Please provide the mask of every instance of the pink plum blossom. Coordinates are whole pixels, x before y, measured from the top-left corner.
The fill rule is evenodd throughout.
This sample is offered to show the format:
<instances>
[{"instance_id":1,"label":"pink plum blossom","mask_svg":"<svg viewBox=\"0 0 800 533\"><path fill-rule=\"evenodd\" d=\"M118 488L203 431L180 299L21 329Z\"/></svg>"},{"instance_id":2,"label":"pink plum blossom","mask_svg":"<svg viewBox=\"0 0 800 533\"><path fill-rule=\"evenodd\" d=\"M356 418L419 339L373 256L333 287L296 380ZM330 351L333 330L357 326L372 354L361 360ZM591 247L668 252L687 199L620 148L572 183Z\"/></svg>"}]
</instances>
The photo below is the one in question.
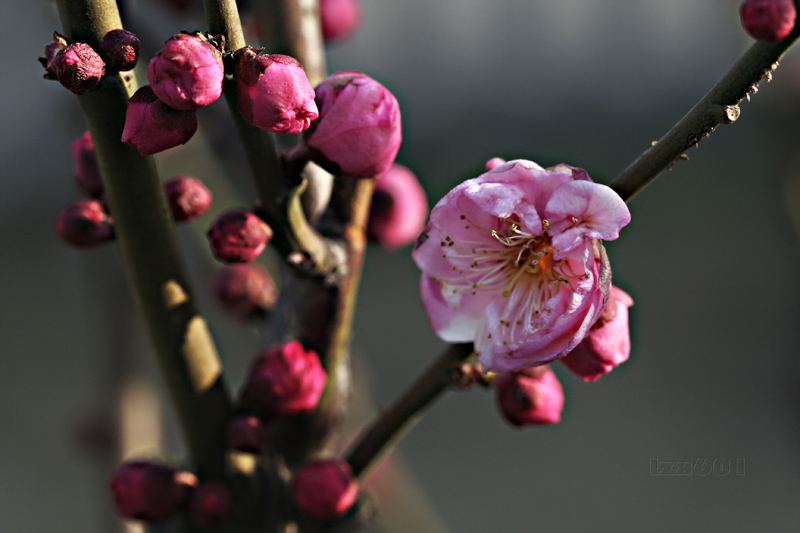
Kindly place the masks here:
<instances>
[{"instance_id":1,"label":"pink plum blossom","mask_svg":"<svg viewBox=\"0 0 800 533\"><path fill-rule=\"evenodd\" d=\"M361 23L362 15L360 0L320 0L319 6L321 26L323 38L327 41L332 41L343 40L349 37L356 32Z\"/></svg>"},{"instance_id":2,"label":"pink plum blossom","mask_svg":"<svg viewBox=\"0 0 800 533\"><path fill-rule=\"evenodd\" d=\"M402 140L401 122L399 105L394 95L378 82L361 72L338 72L319 84L316 89L316 102L319 108L320 116L304 134L304 140L312 159L331 173L356 178L372 177L387 171L393 163Z\"/></svg>"},{"instance_id":3,"label":"pink plum blossom","mask_svg":"<svg viewBox=\"0 0 800 533\"><path fill-rule=\"evenodd\" d=\"M196 110L180 111L167 105L158 99L149 85L145 85L137 90L129 101L121 141L137 148L142 156L152 155L188 142L197 130Z\"/></svg>"},{"instance_id":4,"label":"pink plum blossom","mask_svg":"<svg viewBox=\"0 0 800 533\"><path fill-rule=\"evenodd\" d=\"M632 298L625 292L613 285L608 304L600 317L583 340L568 354L561 360L564 365L587 381L595 381L600 377L608 373L629 358L631 345L628 321L628 309L633 303Z\"/></svg>"},{"instance_id":5,"label":"pink plum blossom","mask_svg":"<svg viewBox=\"0 0 800 533\"><path fill-rule=\"evenodd\" d=\"M277 54L272 55L260 54L239 68L237 78L238 109L244 119L251 124L260 128L277 133L296 134L306 130L319 115L315 100L315 92L308 79L303 68L297 60L289 56Z\"/></svg>"},{"instance_id":6,"label":"pink plum blossom","mask_svg":"<svg viewBox=\"0 0 800 533\"><path fill-rule=\"evenodd\" d=\"M428 225L418 241L412 256L422 271L421 296L431 324L436 333L447 342L473 342L485 369L491 371L508 371L543 364L564 356L582 340L604 309L611 285L611 276L604 250L594 239L616 240L620 229L630 221L630 213L621 198L607 186L593 183L584 170L563 165L545 169L530 161L517 160L507 162L480 176L462 183L447 194L433 209Z\"/></svg>"},{"instance_id":7,"label":"pink plum blossom","mask_svg":"<svg viewBox=\"0 0 800 533\"><path fill-rule=\"evenodd\" d=\"M163 49L157 53L149 63L147 75L153 90L160 100L172 108L184 111L200 108L210 104L220 97L223 89L224 71L222 56L218 49L205 39L193 35L177 34L166 41Z\"/></svg>"}]
</instances>

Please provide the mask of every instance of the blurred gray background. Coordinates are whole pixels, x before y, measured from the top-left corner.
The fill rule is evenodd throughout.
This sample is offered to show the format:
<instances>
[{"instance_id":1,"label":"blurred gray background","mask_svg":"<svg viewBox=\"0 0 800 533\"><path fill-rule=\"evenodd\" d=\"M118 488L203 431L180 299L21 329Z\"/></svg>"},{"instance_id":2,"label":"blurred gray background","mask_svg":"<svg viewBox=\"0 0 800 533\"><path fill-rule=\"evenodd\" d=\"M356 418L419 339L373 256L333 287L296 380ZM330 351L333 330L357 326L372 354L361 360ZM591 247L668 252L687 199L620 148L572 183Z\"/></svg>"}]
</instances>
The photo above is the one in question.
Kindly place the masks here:
<instances>
[{"instance_id":1,"label":"blurred gray background","mask_svg":"<svg viewBox=\"0 0 800 533\"><path fill-rule=\"evenodd\" d=\"M722 127L630 204L633 221L609 247L615 283L632 294L632 360L596 383L587 384L557 368L568 400L561 425L513 431L496 415L492 396L481 390L450 394L405 438L391 467L408 472L394 479L390 468L376 474L374 489L387 508L374 531L489 532L570 531L796 531L800 520L800 404L797 212L800 208L800 55L791 51L774 77L743 110L736 125ZM403 111L404 141L399 160L417 172L433 203L459 181L478 175L489 157L528 158L547 166L561 161L588 169L596 181L606 183L672 125L710 88L752 41L740 29L736 1L646 0L408 0L401 2L364 1L364 24L354 38L330 49L329 71L362 69L396 93ZM53 3L3 1L0 22L6 43L2 75L0 219L0 532L104 532L117 530L105 484L116 459L107 455L102 422L115 414L123 374L148 377L157 394L161 389L113 246L81 253L59 243L53 225L60 207L79 196L72 182L71 141L85 129L75 97L44 79L36 59L59 24ZM407 248L394 254L374 249L367 258L356 323L356 380L369 386L375 406L389 403L444 346L429 329L417 295L418 273ZM260 343L255 332L225 317L201 294L235 387ZM155 49L176 30L202 28L202 18L176 14L151 0L131 4L154 15L131 20L147 48ZM211 180L215 167L202 161L205 140L199 137L162 160L165 177L183 170ZM179 229L200 293L214 267L196 236L214 218L209 214L194 228ZM652 476L652 460L718 466L710 475ZM179 459L175 436L166 430L167 459ZM226 109L219 102L200 116L201 125ZM241 154L233 153L228 173L238 173ZM226 208L224 191L218 190L216 212ZM179 165L182 153L194 162Z\"/></svg>"}]
</instances>

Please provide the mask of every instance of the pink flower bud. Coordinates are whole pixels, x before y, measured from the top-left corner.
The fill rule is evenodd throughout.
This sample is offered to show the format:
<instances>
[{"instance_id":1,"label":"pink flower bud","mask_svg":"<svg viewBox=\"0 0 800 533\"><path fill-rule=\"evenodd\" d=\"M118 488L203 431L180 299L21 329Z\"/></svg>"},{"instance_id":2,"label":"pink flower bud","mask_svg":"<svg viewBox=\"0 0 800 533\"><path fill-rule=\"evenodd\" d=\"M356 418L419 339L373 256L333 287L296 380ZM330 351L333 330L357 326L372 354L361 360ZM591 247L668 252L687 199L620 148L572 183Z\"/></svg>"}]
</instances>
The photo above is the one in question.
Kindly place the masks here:
<instances>
[{"instance_id":1,"label":"pink flower bud","mask_svg":"<svg viewBox=\"0 0 800 533\"><path fill-rule=\"evenodd\" d=\"M53 32L53 42L45 46L45 57L43 57L38 59L47 72L43 75L46 79L55 80L57 79L56 67L55 60L59 53L66 48L68 44L64 37L57 32Z\"/></svg>"},{"instance_id":2,"label":"pink flower bud","mask_svg":"<svg viewBox=\"0 0 800 533\"><path fill-rule=\"evenodd\" d=\"M230 265L215 273L212 279L212 292L221 306L235 317L243 320L264 317L275 305L278 295L272 278L268 272L258 264L253 263L242 265Z\"/></svg>"},{"instance_id":3,"label":"pink flower bud","mask_svg":"<svg viewBox=\"0 0 800 533\"><path fill-rule=\"evenodd\" d=\"M165 41L165 46L149 63L147 75L153 90L160 100L174 109L189 110L206 106L217 100L222 95L224 76L224 70L221 53L208 41L194 35L178 34Z\"/></svg>"},{"instance_id":4,"label":"pink flower bud","mask_svg":"<svg viewBox=\"0 0 800 533\"><path fill-rule=\"evenodd\" d=\"M56 223L56 230L60 238L66 243L76 247L85 248L97 246L111 240L114 236L113 226L102 204L96 200L83 199L71 203L59 213Z\"/></svg>"},{"instance_id":5,"label":"pink flower bud","mask_svg":"<svg viewBox=\"0 0 800 533\"><path fill-rule=\"evenodd\" d=\"M362 15L361 6L359 0L321 0L319 5L322 31L323 38L327 41L343 40L348 38L355 33L361 23Z\"/></svg>"},{"instance_id":6,"label":"pink flower bud","mask_svg":"<svg viewBox=\"0 0 800 533\"><path fill-rule=\"evenodd\" d=\"M494 380L495 397L497 405L504 418L514 426L553 424L559 422L564 403L564 396L562 386L549 366L541 366L502 374Z\"/></svg>"},{"instance_id":7,"label":"pink flower bud","mask_svg":"<svg viewBox=\"0 0 800 533\"><path fill-rule=\"evenodd\" d=\"M106 59L106 65L110 70L121 71L131 71L136 65L139 57L140 43L139 39L132 33L122 29L116 29L108 32L103 38L101 44L101 49Z\"/></svg>"},{"instance_id":8,"label":"pink flower bud","mask_svg":"<svg viewBox=\"0 0 800 533\"><path fill-rule=\"evenodd\" d=\"M427 198L415 175L408 168L395 163L389 170L379 176L375 181L375 188L373 194L367 230L369 237L387 249L395 249L413 243L425 227L428 213Z\"/></svg>"},{"instance_id":9,"label":"pink flower bud","mask_svg":"<svg viewBox=\"0 0 800 533\"><path fill-rule=\"evenodd\" d=\"M498 157L493 157L495 158L492 158L486 162L485 167L486 171L490 171L507 162L503 159Z\"/></svg>"},{"instance_id":10,"label":"pink flower bud","mask_svg":"<svg viewBox=\"0 0 800 533\"><path fill-rule=\"evenodd\" d=\"M148 522L160 522L166 520L175 515L185 495L184 487L176 481L176 472L170 467L159 464L141 461L124 463L118 470L110 482L110 488L117 509L123 516Z\"/></svg>"},{"instance_id":11,"label":"pink flower bud","mask_svg":"<svg viewBox=\"0 0 800 533\"><path fill-rule=\"evenodd\" d=\"M313 461L301 466L295 473L291 488L294 501L297 507L306 515L316 520L327 521L341 517L351 508L357 499L359 489L349 464L340 459L336 459Z\"/></svg>"},{"instance_id":12,"label":"pink flower bud","mask_svg":"<svg viewBox=\"0 0 800 533\"><path fill-rule=\"evenodd\" d=\"M267 418L309 414L315 410L327 382L327 376L315 351L306 351L298 341L292 341L287 343L276 345L262 352L252 365L241 396L241 404L246 407Z\"/></svg>"},{"instance_id":13,"label":"pink flower bud","mask_svg":"<svg viewBox=\"0 0 800 533\"><path fill-rule=\"evenodd\" d=\"M226 432L227 444L230 449L252 454L260 454L266 447L269 439L267 429L259 418L255 416L242 414L235 416L228 424Z\"/></svg>"},{"instance_id":14,"label":"pink flower bud","mask_svg":"<svg viewBox=\"0 0 800 533\"><path fill-rule=\"evenodd\" d=\"M329 77L316 88L316 101L320 111L320 117L303 136L313 160L332 173L356 178L376 176L388 170L397 155L402 138L399 106L394 96L378 82L359 72L341 72Z\"/></svg>"},{"instance_id":15,"label":"pink flower bud","mask_svg":"<svg viewBox=\"0 0 800 533\"><path fill-rule=\"evenodd\" d=\"M73 43L62 50L54 60L56 76L59 82L66 88L77 95L83 95L98 84L105 71L103 60L87 43Z\"/></svg>"},{"instance_id":16,"label":"pink flower bud","mask_svg":"<svg viewBox=\"0 0 800 533\"><path fill-rule=\"evenodd\" d=\"M256 215L246 210L239 208L232 208L220 215L212 225L207 233L212 249L219 260L226 263L247 263L252 261L262 253L273 234L271 228Z\"/></svg>"},{"instance_id":17,"label":"pink flower bud","mask_svg":"<svg viewBox=\"0 0 800 533\"><path fill-rule=\"evenodd\" d=\"M202 527L209 527L222 524L231 512L233 503L232 497L229 488L222 482L217 480L204 482L194 489L189 499L188 508L189 514L193 522Z\"/></svg>"},{"instance_id":18,"label":"pink flower bud","mask_svg":"<svg viewBox=\"0 0 800 533\"><path fill-rule=\"evenodd\" d=\"M164 190L173 217L176 222L186 222L194 220L204 214L210 207L212 200L212 194L199 179L190 176L178 175L164 183Z\"/></svg>"},{"instance_id":19,"label":"pink flower bud","mask_svg":"<svg viewBox=\"0 0 800 533\"><path fill-rule=\"evenodd\" d=\"M767 42L777 42L784 39L794 28L796 17L796 8L793 0L747 0L740 6L740 15L742 24L747 33L756 40Z\"/></svg>"},{"instance_id":20,"label":"pink flower bud","mask_svg":"<svg viewBox=\"0 0 800 533\"><path fill-rule=\"evenodd\" d=\"M151 155L185 143L193 136L197 128L196 110L179 111L165 104L157 98L150 86L146 85L137 90L129 101L126 118L121 140L126 143L137 148L142 156Z\"/></svg>"},{"instance_id":21,"label":"pink flower bud","mask_svg":"<svg viewBox=\"0 0 800 533\"><path fill-rule=\"evenodd\" d=\"M103 195L104 188L98 162L90 132L86 130L82 136L72 142L72 151L74 162L74 178L76 183L79 188L91 196L97 198Z\"/></svg>"},{"instance_id":22,"label":"pink flower bud","mask_svg":"<svg viewBox=\"0 0 800 533\"><path fill-rule=\"evenodd\" d=\"M266 130L278 133L295 134L304 131L319 115L314 99L315 93L300 63L292 57L277 54L273 55L262 54L247 62L238 71L237 80L238 108L243 118L249 123Z\"/></svg>"},{"instance_id":23,"label":"pink flower bud","mask_svg":"<svg viewBox=\"0 0 800 533\"><path fill-rule=\"evenodd\" d=\"M594 381L611 371L629 358L630 352L630 337L628 319L628 309L633 303L632 298L619 288L612 286L609 301L603 313L584 339L565 357L561 360L567 367L586 381Z\"/></svg>"}]
</instances>

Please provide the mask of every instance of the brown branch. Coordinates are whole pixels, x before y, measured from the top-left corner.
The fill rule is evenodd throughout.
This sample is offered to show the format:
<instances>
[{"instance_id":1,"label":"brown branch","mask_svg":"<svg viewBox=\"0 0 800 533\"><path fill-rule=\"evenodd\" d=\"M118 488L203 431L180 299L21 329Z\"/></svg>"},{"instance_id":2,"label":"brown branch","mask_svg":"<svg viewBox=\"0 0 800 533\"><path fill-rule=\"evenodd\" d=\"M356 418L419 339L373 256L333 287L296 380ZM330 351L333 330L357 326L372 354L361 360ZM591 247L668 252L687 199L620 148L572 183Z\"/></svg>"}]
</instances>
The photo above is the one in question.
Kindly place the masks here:
<instances>
[{"instance_id":1,"label":"brown branch","mask_svg":"<svg viewBox=\"0 0 800 533\"><path fill-rule=\"evenodd\" d=\"M665 170L669 170L683 153L709 135L720 124L732 124L739 116L739 105L743 99L756 92L758 83L765 78L769 81L778 61L800 36L800 23L782 42L771 44L759 42L751 46L712 89L662 138L627 167L609 184L627 203Z\"/></svg>"},{"instance_id":2,"label":"brown branch","mask_svg":"<svg viewBox=\"0 0 800 533\"><path fill-rule=\"evenodd\" d=\"M113 216L116 235L134 294L179 417L192 460L203 475L218 476L222 474L224 461L224 430L231 408L222 375L222 366L205 322L196 308L163 192L155 157L142 157L136 149L121 142L128 100L137 85L132 73L106 77L97 87L79 99L95 144L108 202ZM114 0L57 0L65 35L71 40L97 45L107 31L122 27Z\"/></svg>"}]
</instances>

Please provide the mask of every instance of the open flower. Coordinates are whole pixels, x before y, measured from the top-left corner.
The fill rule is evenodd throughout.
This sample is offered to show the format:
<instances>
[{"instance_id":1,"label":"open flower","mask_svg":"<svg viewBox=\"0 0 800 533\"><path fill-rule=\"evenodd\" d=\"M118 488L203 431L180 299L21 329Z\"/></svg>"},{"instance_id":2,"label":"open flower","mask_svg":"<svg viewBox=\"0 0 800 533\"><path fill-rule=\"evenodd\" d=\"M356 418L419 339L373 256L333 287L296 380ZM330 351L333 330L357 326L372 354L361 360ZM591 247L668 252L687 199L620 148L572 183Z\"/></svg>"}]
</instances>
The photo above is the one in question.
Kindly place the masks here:
<instances>
[{"instance_id":1,"label":"open flower","mask_svg":"<svg viewBox=\"0 0 800 533\"><path fill-rule=\"evenodd\" d=\"M545 169L530 161L516 160L498 166L477 178L462 183L447 194L433 209L429 223L416 245L413 256L423 273L421 284L422 300L433 328L442 339L449 342L473 342L485 369L491 371L509 371L542 364L564 356L582 340L604 309L610 290L611 276L604 250L596 239L617 239L620 229L630 221L630 214L623 200L607 186L593 183L584 170L563 165Z\"/></svg>"}]
</instances>

